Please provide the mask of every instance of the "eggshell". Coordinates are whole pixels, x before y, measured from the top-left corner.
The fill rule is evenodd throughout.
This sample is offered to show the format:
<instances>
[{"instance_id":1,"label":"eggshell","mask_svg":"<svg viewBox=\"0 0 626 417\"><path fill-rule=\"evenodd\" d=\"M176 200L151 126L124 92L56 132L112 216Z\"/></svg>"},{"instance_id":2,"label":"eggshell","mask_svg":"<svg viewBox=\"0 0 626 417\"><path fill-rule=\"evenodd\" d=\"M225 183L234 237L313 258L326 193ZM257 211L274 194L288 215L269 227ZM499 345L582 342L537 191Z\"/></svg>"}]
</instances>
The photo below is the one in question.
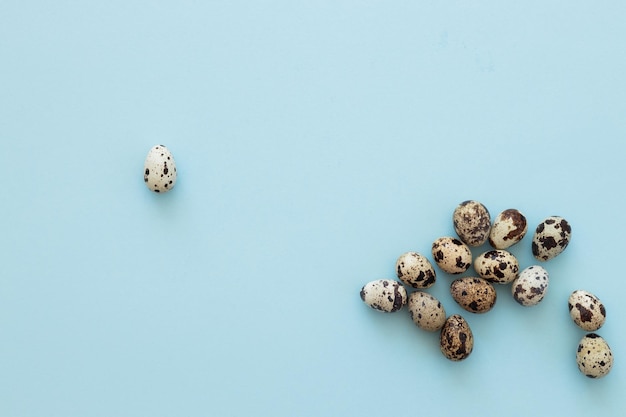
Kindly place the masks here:
<instances>
[{"instance_id":1,"label":"eggshell","mask_svg":"<svg viewBox=\"0 0 626 417\"><path fill-rule=\"evenodd\" d=\"M534 265L526 268L520 273L518 278L514 280L511 289L512 295L517 302L523 306L533 306L539 303L545 296L548 290L549 278L548 273L542 266Z\"/></svg>"},{"instance_id":2,"label":"eggshell","mask_svg":"<svg viewBox=\"0 0 626 417\"><path fill-rule=\"evenodd\" d=\"M149 151L144 164L144 181L148 189L157 193L164 193L169 191L176 185L177 175L176 165L172 153L163 145L156 145Z\"/></svg>"},{"instance_id":3,"label":"eggshell","mask_svg":"<svg viewBox=\"0 0 626 417\"><path fill-rule=\"evenodd\" d=\"M521 212L516 209L507 209L496 216L490 232L489 239L490 245L496 249L505 249L516 244L523 239L527 232L528 227L526 218Z\"/></svg>"},{"instance_id":4,"label":"eggshell","mask_svg":"<svg viewBox=\"0 0 626 417\"><path fill-rule=\"evenodd\" d=\"M490 233L491 223L490 213L482 203L471 200L460 203L455 210L453 214L453 222L455 230L461 240L468 245L474 247L482 245L488 238Z\"/></svg>"},{"instance_id":5,"label":"eggshell","mask_svg":"<svg viewBox=\"0 0 626 417\"><path fill-rule=\"evenodd\" d=\"M473 350L474 342L473 335L468 323L461 315L456 314L449 317L445 322L440 335L440 347L441 351L445 357L453 361L460 361L465 359L470 355Z\"/></svg>"},{"instance_id":6,"label":"eggshell","mask_svg":"<svg viewBox=\"0 0 626 417\"><path fill-rule=\"evenodd\" d=\"M494 283L504 284L512 282L518 277L519 271L519 263L516 257L509 252L504 250L492 250L481 254L474 260L474 268L480 277Z\"/></svg>"},{"instance_id":7,"label":"eggshell","mask_svg":"<svg viewBox=\"0 0 626 417\"><path fill-rule=\"evenodd\" d=\"M591 333L584 336L579 342L576 357L577 364L580 371L586 376L590 378L601 378L607 375L610 371L613 365L614 361L613 355L611 349L606 341L600 336L594 333Z\"/></svg>"},{"instance_id":8,"label":"eggshell","mask_svg":"<svg viewBox=\"0 0 626 417\"><path fill-rule=\"evenodd\" d=\"M563 252L570 243L571 235L571 226L564 218L557 216L552 216L543 220L537 227L534 234L532 244L532 252L535 258L541 261L547 261L554 258Z\"/></svg>"},{"instance_id":9,"label":"eggshell","mask_svg":"<svg viewBox=\"0 0 626 417\"><path fill-rule=\"evenodd\" d=\"M450 237L441 237L434 241L432 245L432 256L438 266L445 272L452 274L459 274L465 272L471 266L472 260L472 255L469 247L458 239Z\"/></svg>"},{"instance_id":10,"label":"eggshell","mask_svg":"<svg viewBox=\"0 0 626 417\"><path fill-rule=\"evenodd\" d=\"M570 296L568 302L568 307L571 317L575 324L584 330L589 331L595 331L602 327L606 318L606 310L604 305L597 296L589 292L582 290L575 290Z\"/></svg>"},{"instance_id":11,"label":"eggshell","mask_svg":"<svg viewBox=\"0 0 626 417\"><path fill-rule=\"evenodd\" d=\"M433 296L425 292L417 291L410 294L408 300L408 308L412 319L416 326L424 330L433 332L441 329L445 323L446 317L445 309L444 308L440 301Z\"/></svg>"},{"instance_id":12,"label":"eggshell","mask_svg":"<svg viewBox=\"0 0 626 417\"><path fill-rule=\"evenodd\" d=\"M405 284L414 288L429 288L436 282L436 273L430 261L424 256L416 252L408 252L401 255L396 262L396 267L397 277Z\"/></svg>"},{"instance_id":13,"label":"eggshell","mask_svg":"<svg viewBox=\"0 0 626 417\"><path fill-rule=\"evenodd\" d=\"M400 282L386 279L380 279L365 284L360 291L360 295L365 304L374 309L383 312L394 312L399 310L407 303L407 292Z\"/></svg>"},{"instance_id":14,"label":"eggshell","mask_svg":"<svg viewBox=\"0 0 626 417\"><path fill-rule=\"evenodd\" d=\"M464 309L469 312L476 313L484 313L492 309L496 302L497 295L494 286L484 279L476 277L466 277L456 279L451 283L450 290L453 299Z\"/></svg>"}]
</instances>

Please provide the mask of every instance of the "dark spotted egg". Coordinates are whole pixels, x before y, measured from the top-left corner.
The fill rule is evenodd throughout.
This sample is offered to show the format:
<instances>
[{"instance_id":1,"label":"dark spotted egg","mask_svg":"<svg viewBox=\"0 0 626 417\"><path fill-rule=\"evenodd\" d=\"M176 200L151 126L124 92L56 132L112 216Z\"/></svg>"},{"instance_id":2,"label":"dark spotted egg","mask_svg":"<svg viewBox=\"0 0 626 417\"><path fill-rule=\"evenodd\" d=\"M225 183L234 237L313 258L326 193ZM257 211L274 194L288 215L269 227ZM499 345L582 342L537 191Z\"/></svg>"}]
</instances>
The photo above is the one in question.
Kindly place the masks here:
<instances>
[{"instance_id":1,"label":"dark spotted egg","mask_svg":"<svg viewBox=\"0 0 626 417\"><path fill-rule=\"evenodd\" d=\"M507 209L500 213L495 219L490 232L489 239L490 245L496 249L505 249L521 241L526 234L528 229L526 217L517 209Z\"/></svg>"},{"instance_id":2,"label":"dark spotted egg","mask_svg":"<svg viewBox=\"0 0 626 417\"><path fill-rule=\"evenodd\" d=\"M518 277L519 271L519 263L516 257L509 252L504 250L492 250L481 254L474 260L474 268L478 275L486 280L494 283L505 284L512 282Z\"/></svg>"},{"instance_id":3,"label":"dark spotted egg","mask_svg":"<svg viewBox=\"0 0 626 417\"><path fill-rule=\"evenodd\" d=\"M400 282L394 280L384 279L380 279L368 283L363 286L360 292L360 296L366 305L376 310L383 312L394 312L399 310L407 303L407 292Z\"/></svg>"},{"instance_id":4,"label":"dark spotted egg","mask_svg":"<svg viewBox=\"0 0 626 417\"><path fill-rule=\"evenodd\" d=\"M459 274L465 272L472 265L472 255L468 246L458 239L450 237L441 237L433 242L431 251L434 260L439 267L445 272L452 274Z\"/></svg>"},{"instance_id":5,"label":"dark spotted egg","mask_svg":"<svg viewBox=\"0 0 626 417\"><path fill-rule=\"evenodd\" d=\"M450 290L453 299L464 309L469 312L476 313L484 313L492 309L496 302L497 295L494 286L484 279L477 277L463 277L455 280L451 283Z\"/></svg>"},{"instance_id":6,"label":"dark spotted egg","mask_svg":"<svg viewBox=\"0 0 626 417\"><path fill-rule=\"evenodd\" d=\"M468 323L461 315L456 314L449 317L445 322L440 335L440 347L441 351L445 357L453 361L460 361L465 359L470 355L473 350L474 342L473 335Z\"/></svg>"},{"instance_id":7,"label":"dark spotted egg","mask_svg":"<svg viewBox=\"0 0 626 417\"><path fill-rule=\"evenodd\" d=\"M471 200L467 200L458 205L453 214L453 224L456 232L461 240L468 245L473 247L482 245L488 238L490 233L491 223L490 213L482 203Z\"/></svg>"},{"instance_id":8,"label":"dark spotted egg","mask_svg":"<svg viewBox=\"0 0 626 417\"><path fill-rule=\"evenodd\" d=\"M568 302L568 307L571 318L577 326L587 331L594 331L603 326L606 318L606 310L604 305L597 296L589 292L582 290L575 290L570 296Z\"/></svg>"},{"instance_id":9,"label":"dark spotted egg","mask_svg":"<svg viewBox=\"0 0 626 417\"><path fill-rule=\"evenodd\" d=\"M518 278L514 280L511 289L514 299L523 306L533 306L539 303L545 296L548 289L549 279L548 272L541 266L534 265L526 268L520 273Z\"/></svg>"},{"instance_id":10,"label":"dark spotted egg","mask_svg":"<svg viewBox=\"0 0 626 417\"><path fill-rule=\"evenodd\" d=\"M416 252L408 252L401 255L396 262L396 269L397 277L405 284L414 288L429 288L436 282L436 273L430 261L424 256Z\"/></svg>"},{"instance_id":11,"label":"dark spotted egg","mask_svg":"<svg viewBox=\"0 0 626 417\"><path fill-rule=\"evenodd\" d=\"M550 216L542 221L537 227L534 234L532 242L532 252L535 258L541 261L546 261L552 259L562 253L566 248L570 242L571 236L571 226L564 218L557 216Z\"/></svg>"},{"instance_id":12,"label":"dark spotted egg","mask_svg":"<svg viewBox=\"0 0 626 417\"><path fill-rule=\"evenodd\" d=\"M163 145L156 145L149 151L144 164L144 182L149 189L157 193L163 193L169 191L175 186L177 177L176 165L172 153Z\"/></svg>"},{"instance_id":13,"label":"dark spotted egg","mask_svg":"<svg viewBox=\"0 0 626 417\"><path fill-rule=\"evenodd\" d=\"M601 337L593 332L584 336L579 342L577 350L576 359L579 370L586 376L590 378L601 378L607 375L611 370L614 361L611 349L606 341Z\"/></svg>"}]
</instances>

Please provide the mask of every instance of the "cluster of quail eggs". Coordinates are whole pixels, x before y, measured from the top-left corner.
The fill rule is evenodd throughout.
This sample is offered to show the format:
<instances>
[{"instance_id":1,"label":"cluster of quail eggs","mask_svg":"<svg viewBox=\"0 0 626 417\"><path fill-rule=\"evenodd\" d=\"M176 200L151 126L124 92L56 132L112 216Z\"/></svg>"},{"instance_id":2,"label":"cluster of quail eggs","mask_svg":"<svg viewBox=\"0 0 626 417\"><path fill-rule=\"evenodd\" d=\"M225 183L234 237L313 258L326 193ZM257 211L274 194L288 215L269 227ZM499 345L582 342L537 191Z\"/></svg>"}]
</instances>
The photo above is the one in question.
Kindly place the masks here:
<instances>
[{"instance_id":1,"label":"cluster of quail eggs","mask_svg":"<svg viewBox=\"0 0 626 417\"><path fill-rule=\"evenodd\" d=\"M549 274L541 265L531 265L522 270L516 257L506 249L522 241L528 230L526 217L517 209L507 209L497 215L492 224L490 213L484 205L477 201L469 200L458 205L453 214L454 229L458 237L440 237L433 242L431 254L435 264L445 273L456 275L465 273L472 265L477 276L459 277L450 283L450 295L460 307L470 313L480 314L490 311L496 303L496 290L494 285L511 285L511 296L521 305L527 307L536 305L544 299L548 290ZM370 307L382 312L396 312L408 304L408 310L415 325L423 330L440 333L440 348L443 355L453 361L463 360L471 354L474 346L474 338L467 320L460 314L447 316L443 305L437 298L425 291L436 283L436 271L427 257L417 252L408 252L401 255L396 261L396 272L398 280L388 279L375 280L364 285L360 292L361 299ZM561 216L551 216L544 219L535 229L531 246L534 257L541 262L549 261L563 252L569 244L571 236L571 225ZM594 378L602 377L610 371L613 361L611 350L605 340L593 332L583 337L578 346L577 360L580 371L587 376ZM607 315L604 306L596 296L586 291L578 290L572 293L569 300L569 310L573 321L584 330L593 331L600 329ZM493 249L482 253L473 258L470 247L479 247L488 241ZM409 294L406 287L415 290Z\"/></svg>"}]
</instances>

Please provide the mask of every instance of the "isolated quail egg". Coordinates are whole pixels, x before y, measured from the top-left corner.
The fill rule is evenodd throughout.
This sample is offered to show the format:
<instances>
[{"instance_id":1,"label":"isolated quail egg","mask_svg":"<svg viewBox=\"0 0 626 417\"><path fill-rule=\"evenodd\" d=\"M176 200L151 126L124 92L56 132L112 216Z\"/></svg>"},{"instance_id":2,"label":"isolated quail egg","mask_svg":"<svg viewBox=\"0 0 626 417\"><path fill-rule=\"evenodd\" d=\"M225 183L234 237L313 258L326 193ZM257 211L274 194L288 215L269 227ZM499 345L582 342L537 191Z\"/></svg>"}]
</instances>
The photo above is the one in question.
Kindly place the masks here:
<instances>
[{"instance_id":1,"label":"isolated quail egg","mask_svg":"<svg viewBox=\"0 0 626 417\"><path fill-rule=\"evenodd\" d=\"M172 153L163 145L156 145L149 151L144 164L144 182L149 189L157 193L163 193L169 191L175 186L177 177L176 165Z\"/></svg>"}]
</instances>

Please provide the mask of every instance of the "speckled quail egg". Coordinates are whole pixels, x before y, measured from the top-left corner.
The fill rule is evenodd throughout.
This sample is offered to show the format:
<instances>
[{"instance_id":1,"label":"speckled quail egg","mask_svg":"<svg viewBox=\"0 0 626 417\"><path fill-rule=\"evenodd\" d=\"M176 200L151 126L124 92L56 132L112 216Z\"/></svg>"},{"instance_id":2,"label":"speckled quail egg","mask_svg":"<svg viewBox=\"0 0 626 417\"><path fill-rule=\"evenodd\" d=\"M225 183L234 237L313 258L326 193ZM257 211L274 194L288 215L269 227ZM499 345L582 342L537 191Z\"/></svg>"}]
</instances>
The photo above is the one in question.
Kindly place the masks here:
<instances>
[{"instance_id":1,"label":"speckled quail egg","mask_svg":"<svg viewBox=\"0 0 626 417\"><path fill-rule=\"evenodd\" d=\"M432 245L432 256L438 266L445 272L452 274L459 274L464 272L471 266L472 260L472 255L469 247L458 239L450 237L441 237L434 241Z\"/></svg>"},{"instance_id":2,"label":"speckled quail egg","mask_svg":"<svg viewBox=\"0 0 626 417\"><path fill-rule=\"evenodd\" d=\"M595 331L602 327L606 318L606 312L605 307L598 297L591 293L583 290L575 290L570 296L568 302L568 307L571 317L575 324L584 330L589 331Z\"/></svg>"},{"instance_id":3,"label":"speckled quail egg","mask_svg":"<svg viewBox=\"0 0 626 417\"><path fill-rule=\"evenodd\" d=\"M441 329L445 323L446 317L445 309L444 308L440 301L433 296L423 291L417 291L410 294L408 300L408 308L412 319L416 326L424 330L433 332Z\"/></svg>"},{"instance_id":4,"label":"speckled quail egg","mask_svg":"<svg viewBox=\"0 0 626 417\"><path fill-rule=\"evenodd\" d=\"M484 313L492 309L496 302L497 295L494 286L484 279L476 277L463 277L455 280L451 283L450 290L453 299L465 310L474 313Z\"/></svg>"},{"instance_id":5,"label":"speckled quail egg","mask_svg":"<svg viewBox=\"0 0 626 417\"><path fill-rule=\"evenodd\" d=\"M549 278L548 273L542 266L534 265L526 268L520 273L518 278L513 281L511 292L514 298L517 302L523 306L533 306L539 303L545 296L548 290Z\"/></svg>"},{"instance_id":6,"label":"speckled quail egg","mask_svg":"<svg viewBox=\"0 0 626 417\"><path fill-rule=\"evenodd\" d=\"M175 186L177 177L176 165L172 153L163 145L156 145L149 151L144 164L144 182L149 189L157 193L163 193L169 191Z\"/></svg>"},{"instance_id":7,"label":"speckled quail egg","mask_svg":"<svg viewBox=\"0 0 626 417\"><path fill-rule=\"evenodd\" d=\"M468 323L461 315L456 314L449 317L445 322L440 335L440 347L441 351L445 357L453 361L460 361L465 359L472 353L474 342L473 335Z\"/></svg>"},{"instance_id":8,"label":"speckled quail egg","mask_svg":"<svg viewBox=\"0 0 626 417\"><path fill-rule=\"evenodd\" d=\"M535 258L541 261L546 261L552 259L562 253L566 248L570 242L571 236L571 226L564 218L557 216L552 216L543 220L537 227L532 240L532 252Z\"/></svg>"},{"instance_id":9,"label":"speckled quail egg","mask_svg":"<svg viewBox=\"0 0 626 417\"><path fill-rule=\"evenodd\" d=\"M505 249L521 241L526 234L528 229L526 217L521 212L516 209L507 209L500 213L495 219L490 232L489 239L490 245L496 249Z\"/></svg>"},{"instance_id":10,"label":"speckled quail egg","mask_svg":"<svg viewBox=\"0 0 626 417\"><path fill-rule=\"evenodd\" d=\"M519 263L516 257L509 252L504 250L492 250L481 254L474 260L474 268L478 275L488 281L495 283L504 284L512 282L518 277L519 271Z\"/></svg>"},{"instance_id":11,"label":"speckled quail egg","mask_svg":"<svg viewBox=\"0 0 626 417\"><path fill-rule=\"evenodd\" d=\"M383 312L394 312L399 310L407 303L407 292L400 282L394 280L384 279L380 279L365 284L360 291L360 295L365 304L374 309Z\"/></svg>"},{"instance_id":12,"label":"speckled quail egg","mask_svg":"<svg viewBox=\"0 0 626 417\"><path fill-rule=\"evenodd\" d=\"M607 375L611 370L614 361L612 352L607 342L600 336L594 333L589 333L580 340L577 350L576 359L579 370L586 376L590 378L601 378Z\"/></svg>"},{"instance_id":13,"label":"speckled quail egg","mask_svg":"<svg viewBox=\"0 0 626 417\"><path fill-rule=\"evenodd\" d=\"M491 223L490 213L484 205L477 201L467 200L458 205L453 214L453 222L455 230L461 240L468 245L474 247L482 245L488 238L490 233Z\"/></svg>"},{"instance_id":14,"label":"speckled quail egg","mask_svg":"<svg viewBox=\"0 0 626 417\"><path fill-rule=\"evenodd\" d=\"M405 284L414 288L429 288L436 282L436 273L432 265L426 257L416 252L408 252L401 255L396 262L396 269L397 277Z\"/></svg>"}]
</instances>

